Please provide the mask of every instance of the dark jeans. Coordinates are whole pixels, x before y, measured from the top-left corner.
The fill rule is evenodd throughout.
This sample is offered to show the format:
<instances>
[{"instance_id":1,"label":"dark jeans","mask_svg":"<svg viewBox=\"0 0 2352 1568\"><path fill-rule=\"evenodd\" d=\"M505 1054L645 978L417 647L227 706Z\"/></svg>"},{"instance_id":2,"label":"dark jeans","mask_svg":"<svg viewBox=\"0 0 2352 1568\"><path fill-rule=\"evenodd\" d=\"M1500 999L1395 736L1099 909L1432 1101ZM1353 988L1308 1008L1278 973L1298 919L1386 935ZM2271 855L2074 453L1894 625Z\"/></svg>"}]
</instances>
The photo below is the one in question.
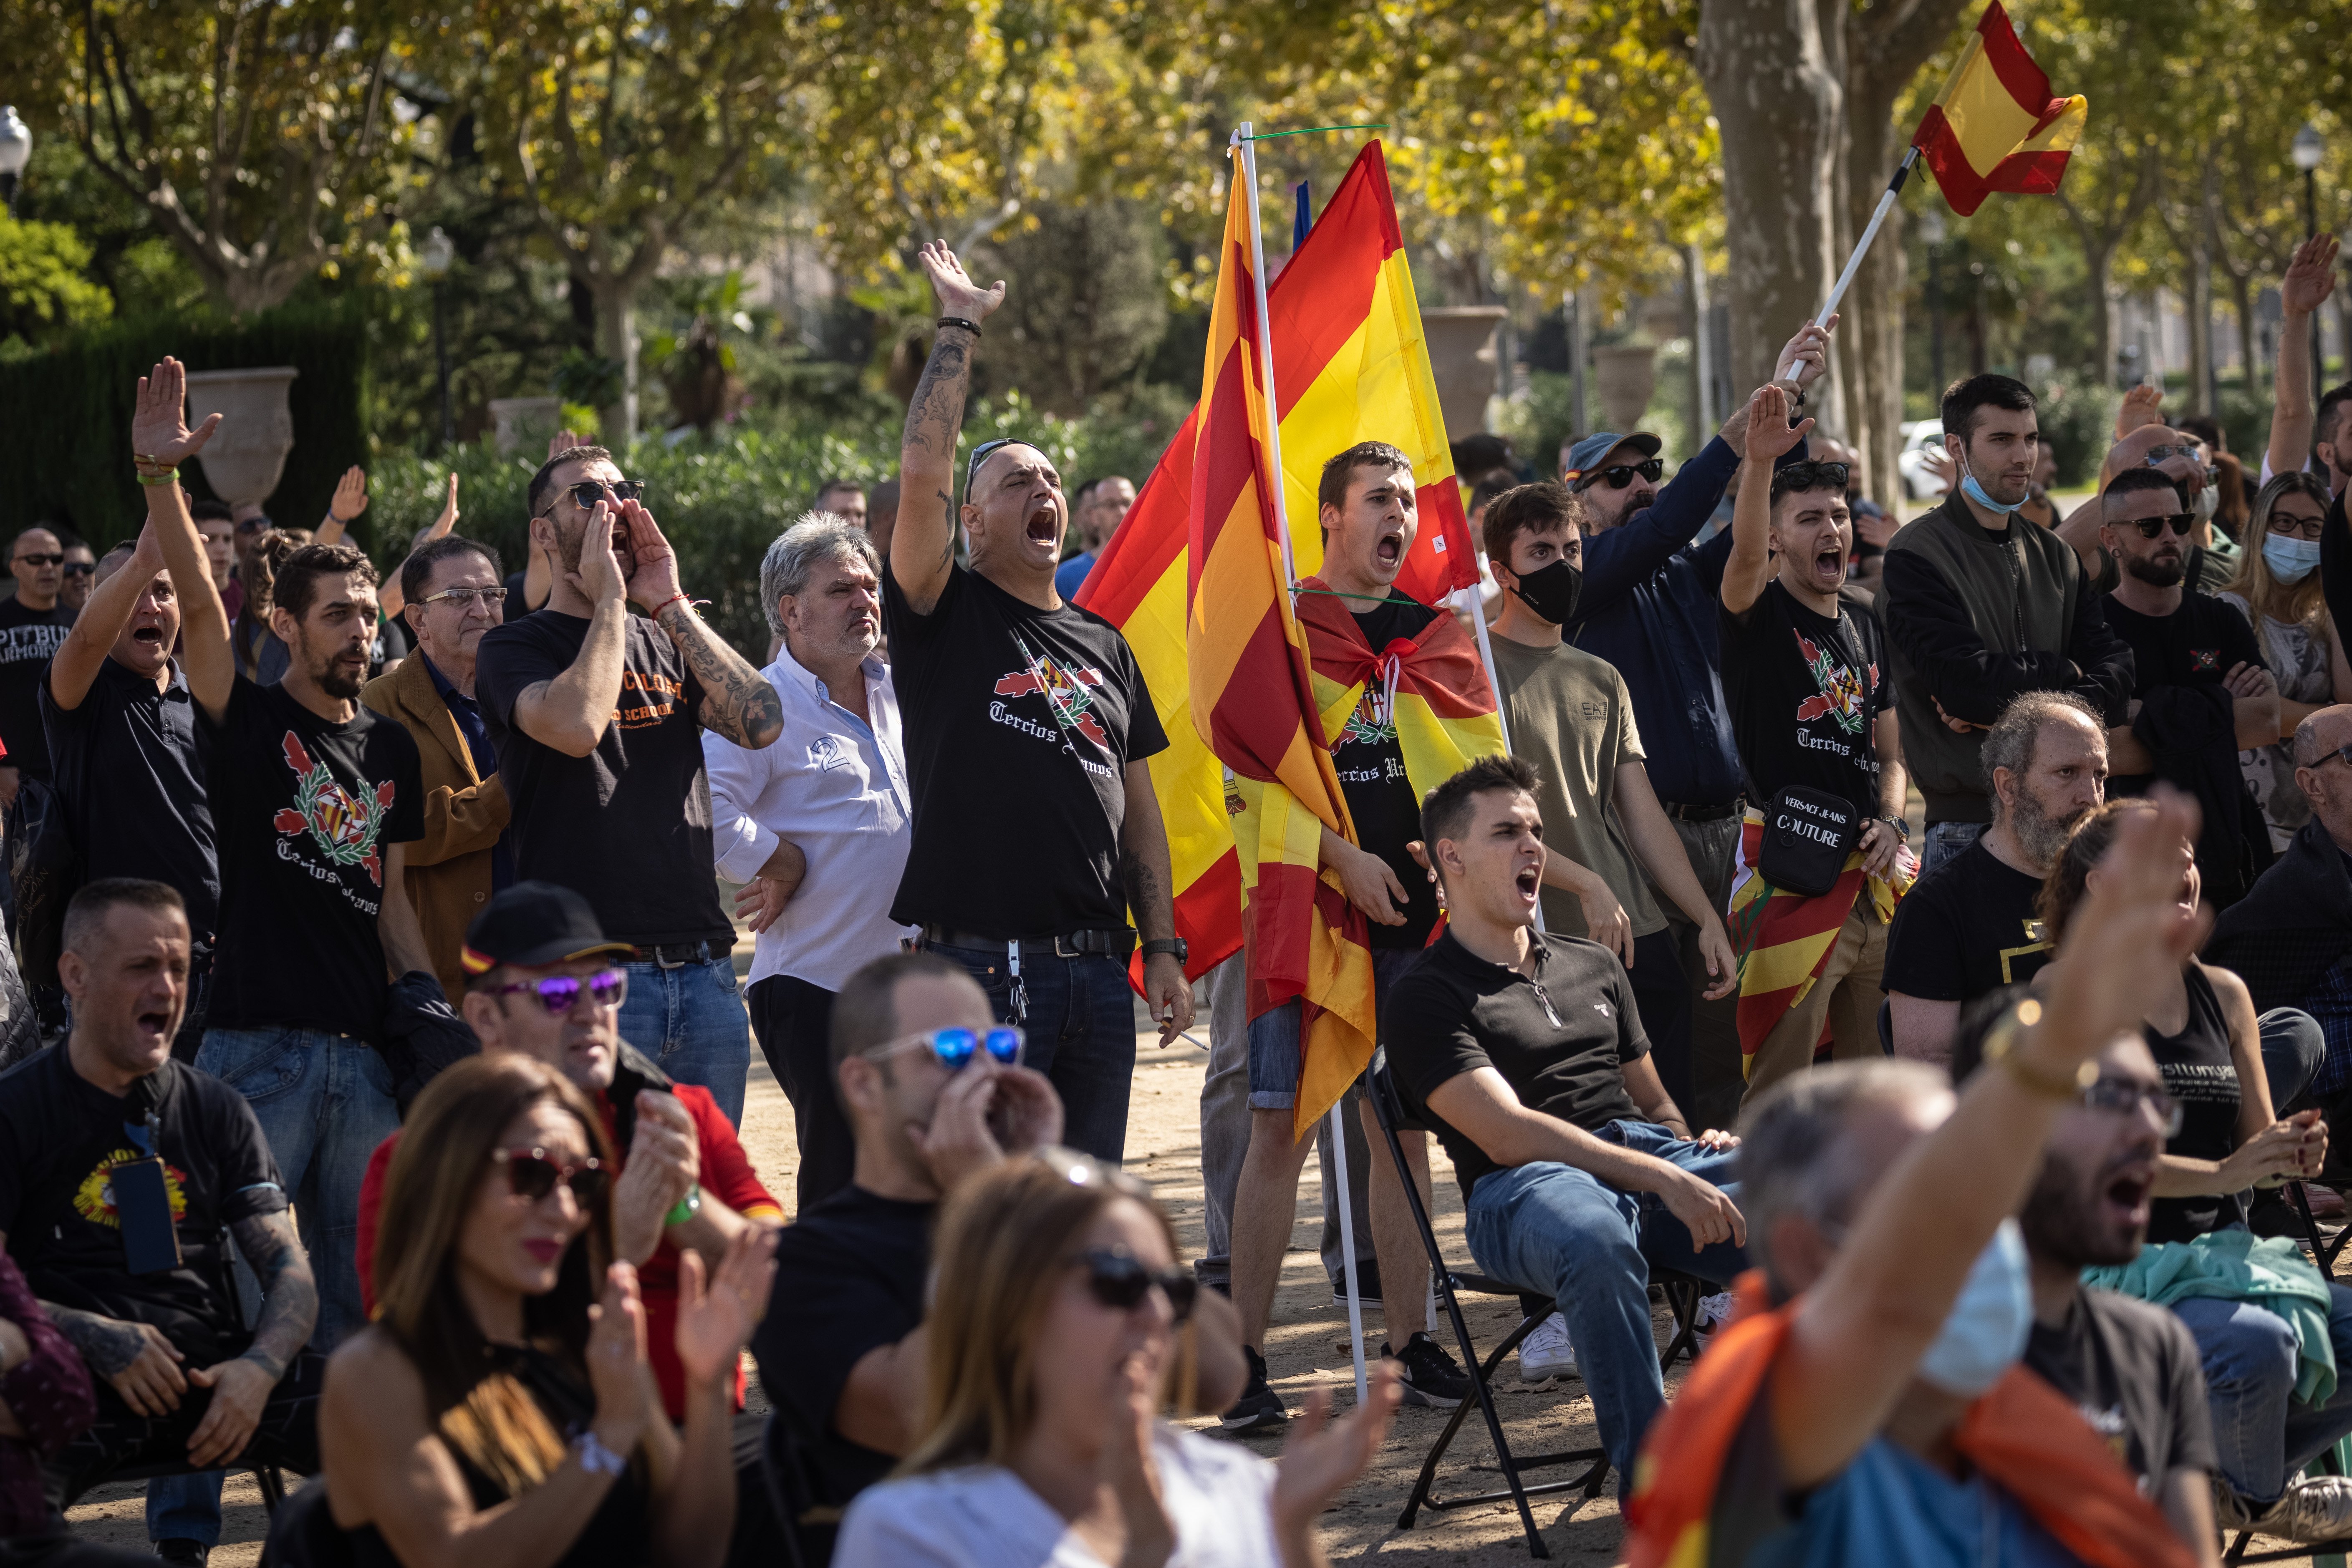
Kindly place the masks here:
<instances>
[{"instance_id":1,"label":"dark jeans","mask_svg":"<svg viewBox=\"0 0 2352 1568\"><path fill-rule=\"evenodd\" d=\"M179 1408L160 1418L134 1414L108 1383L98 1380L98 1421L42 1468L49 1505L61 1514L89 1491L128 1470L185 1465L188 1441L207 1409L212 1391L192 1386L182 1396ZM322 1385L325 1357L305 1351L273 1388L247 1448L222 1469L269 1464L310 1475L319 1469L316 1422L317 1402Z\"/></svg>"},{"instance_id":2,"label":"dark jeans","mask_svg":"<svg viewBox=\"0 0 2352 1568\"><path fill-rule=\"evenodd\" d=\"M1692 1006L1690 988L1674 928L1670 926L1636 939L1633 967L1627 972L1643 1027L1652 1045L1652 1059L1667 1092L1695 1131L1697 1127L1696 1095L1691 1039Z\"/></svg>"},{"instance_id":3,"label":"dark jeans","mask_svg":"<svg viewBox=\"0 0 2352 1568\"><path fill-rule=\"evenodd\" d=\"M776 974L752 984L745 994L753 1030L764 1057L793 1106L799 1158L796 1212L803 1213L850 1183L855 1166L855 1140L835 1092L829 1032L835 993L795 977Z\"/></svg>"},{"instance_id":4,"label":"dark jeans","mask_svg":"<svg viewBox=\"0 0 2352 1568\"><path fill-rule=\"evenodd\" d=\"M1026 1040L1024 1062L1049 1077L1064 1106L1064 1145L1115 1166L1122 1159L1137 1039L1133 992L1124 965L1102 955L1064 958L1024 951L1020 963L1026 998L1025 1017L1015 1019L1007 951L1001 946L980 948L931 945L929 949L966 968L982 987L997 1019L1022 1025Z\"/></svg>"}]
</instances>

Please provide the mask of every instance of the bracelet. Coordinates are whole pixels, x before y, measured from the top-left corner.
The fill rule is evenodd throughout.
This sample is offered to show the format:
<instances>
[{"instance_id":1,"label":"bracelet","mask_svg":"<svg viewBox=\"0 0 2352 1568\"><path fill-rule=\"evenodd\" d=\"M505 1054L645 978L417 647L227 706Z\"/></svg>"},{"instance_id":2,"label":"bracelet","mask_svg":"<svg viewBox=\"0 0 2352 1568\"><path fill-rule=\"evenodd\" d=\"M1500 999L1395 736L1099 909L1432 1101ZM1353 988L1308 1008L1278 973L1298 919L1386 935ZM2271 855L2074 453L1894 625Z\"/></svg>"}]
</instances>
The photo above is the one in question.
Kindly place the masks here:
<instances>
[{"instance_id":1,"label":"bracelet","mask_svg":"<svg viewBox=\"0 0 2352 1568\"><path fill-rule=\"evenodd\" d=\"M166 470L159 474L150 474L142 470L136 473L137 481L141 486L152 487L176 483L178 476L176 470Z\"/></svg>"},{"instance_id":2,"label":"bracelet","mask_svg":"<svg viewBox=\"0 0 2352 1568\"><path fill-rule=\"evenodd\" d=\"M2098 1078L2095 1061L2082 1061L2070 1072L2057 1071L2028 1062L2015 1052L2022 1030L2037 1026L2043 1011L2039 1001L2030 997L2019 1002L1995 1025L1983 1044L1982 1061L2003 1068L2024 1089L2040 1098L2060 1102L2072 1100Z\"/></svg>"},{"instance_id":3,"label":"bracelet","mask_svg":"<svg viewBox=\"0 0 2352 1568\"><path fill-rule=\"evenodd\" d=\"M573 1447L584 1469L593 1474L603 1474L617 1477L626 1472L628 1461L602 1442L592 1430L583 1430L574 1440Z\"/></svg>"},{"instance_id":4,"label":"bracelet","mask_svg":"<svg viewBox=\"0 0 2352 1568\"><path fill-rule=\"evenodd\" d=\"M936 325L940 328L958 327L969 330L976 339L982 336L982 329L977 322L959 317L942 317L938 319Z\"/></svg>"},{"instance_id":5,"label":"bracelet","mask_svg":"<svg viewBox=\"0 0 2352 1568\"><path fill-rule=\"evenodd\" d=\"M683 590L654 607L651 612L651 617L657 620L661 612L671 603L683 600L688 601L690 612L697 601L690 600Z\"/></svg>"},{"instance_id":6,"label":"bracelet","mask_svg":"<svg viewBox=\"0 0 2352 1568\"><path fill-rule=\"evenodd\" d=\"M698 1213L702 1202L698 1183L690 1186L688 1193L664 1216L664 1227L684 1224Z\"/></svg>"}]
</instances>

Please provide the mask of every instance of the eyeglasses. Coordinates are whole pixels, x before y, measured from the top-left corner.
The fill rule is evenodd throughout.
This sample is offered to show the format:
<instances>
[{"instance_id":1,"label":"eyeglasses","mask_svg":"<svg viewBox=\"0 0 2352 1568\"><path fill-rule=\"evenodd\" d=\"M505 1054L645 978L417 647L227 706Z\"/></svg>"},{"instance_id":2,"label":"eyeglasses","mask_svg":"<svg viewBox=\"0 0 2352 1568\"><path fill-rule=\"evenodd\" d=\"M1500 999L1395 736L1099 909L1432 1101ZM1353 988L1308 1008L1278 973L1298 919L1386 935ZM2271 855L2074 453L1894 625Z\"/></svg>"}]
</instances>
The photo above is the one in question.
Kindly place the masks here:
<instances>
[{"instance_id":1,"label":"eyeglasses","mask_svg":"<svg viewBox=\"0 0 2352 1568\"><path fill-rule=\"evenodd\" d=\"M1847 489L1851 472L1850 465L1842 462L1817 460L1788 465L1773 470L1771 492L1775 498L1786 493L1832 488L1843 494Z\"/></svg>"},{"instance_id":2,"label":"eyeglasses","mask_svg":"<svg viewBox=\"0 0 2352 1568\"><path fill-rule=\"evenodd\" d=\"M2273 510L2267 524L2267 531L2273 534L2315 541L2323 537L2325 523L2324 516L2298 517Z\"/></svg>"},{"instance_id":3,"label":"eyeglasses","mask_svg":"<svg viewBox=\"0 0 2352 1568\"><path fill-rule=\"evenodd\" d=\"M1169 1300L1174 1322L1181 1323L1190 1316L1197 1300L1198 1283L1189 1270L1153 1271L1122 1248L1093 1248L1068 1260L1072 1265L1086 1268L1090 1292L1100 1304L1114 1311L1132 1311L1156 1285Z\"/></svg>"},{"instance_id":4,"label":"eyeglasses","mask_svg":"<svg viewBox=\"0 0 2352 1568\"><path fill-rule=\"evenodd\" d=\"M72 562L63 565L63 575L70 579L95 574L96 562Z\"/></svg>"},{"instance_id":5,"label":"eyeglasses","mask_svg":"<svg viewBox=\"0 0 2352 1568\"><path fill-rule=\"evenodd\" d=\"M578 1002L583 988L594 1007L617 1009L625 1003L627 992L627 974L618 969L605 969L584 978L562 976L482 988L490 995L527 992L535 995L547 1013L557 1017L568 1013Z\"/></svg>"},{"instance_id":6,"label":"eyeglasses","mask_svg":"<svg viewBox=\"0 0 2352 1568\"><path fill-rule=\"evenodd\" d=\"M534 1204L551 1194L560 1181L569 1186L574 1197L583 1206L594 1204L604 1196L610 1177L595 1157L573 1162L560 1159L540 1147L496 1149L489 1155L493 1163L504 1166L512 1196Z\"/></svg>"},{"instance_id":7,"label":"eyeglasses","mask_svg":"<svg viewBox=\"0 0 2352 1568\"><path fill-rule=\"evenodd\" d=\"M266 517L257 517L245 519L236 524L236 532L242 534L264 531L273 526Z\"/></svg>"},{"instance_id":8,"label":"eyeglasses","mask_svg":"<svg viewBox=\"0 0 2352 1568\"><path fill-rule=\"evenodd\" d=\"M493 609L500 607L508 593L503 588L452 588L423 598L419 602L424 604L454 603L464 609L478 604Z\"/></svg>"},{"instance_id":9,"label":"eyeglasses","mask_svg":"<svg viewBox=\"0 0 2352 1568\"><path fill-rule=\"evenodd\" d=\"M2185 538L2190 534L2196 523L2196 515L2191 512L2182 512L2162 517L2133 519L2132 523L2145 538L2153 539L2159 538L2168 528L2174 534Z\"/></svg>"},{"instance_id":10,"label":"eyeglasses","mask_svg":"<svg viewBox=\"0 0 2352 1568\"><path fill-rule=\"evenodd\" d=\"M2080 1102L2088 1108L2117 1115L2134 1115L2143 1104L2154 1112L2168 1139L2178 1135L2184 1120L2184 1107L2159 1084L2102 1077L2081 1092Z\"/></svg>"},{"instance_id":11,"label":"eyeglasses","mask_svg":"<svg viewBox=\"0 0 2352 1568\"><path fill-rule=\"evenodd\" d=\"M1022 1030L1005 1025L981 1030L957 1027L934 1030L907 1036L864 1053L868 1060L878 1061L920 1047L928 1047L940 1065L951 1071L962 1069L982 1050L1002 1065L1018 1065L1024 1051L1024 1037Z\"/></svg>"},{"instance_id":12,"label":"eyeglasses","mask_svg":"<svg viewBox=\"0 0 2352 1568\"><path fill-rule=\"evenodd\" d=\"M1576 482L1575 488L1580 491L1592 487L1596 484L1605 482L1612 489L1623 489L1632 484L1637 476L1644 481L1654 483L1663 476L1663 459L1653 457L1636 465L1617 465L1588 472Z\"/></svg>"},{"instance_id":13,"label":"eyeglasses","mask_svg":"<svg viewBox=\"0 0 2352 1568\"><path fill-rule=\"evenodd\" d=\"M2331 760L2341 761L2352 767L2352 745L2347 745L2320 755L2310 766L2315 769Z\"/></svg>"},{"instance_id":14,"label":"eyeglasses","mask_svg":"<svg viewBox=\"0 0 2352 1568\"><path fill-rule=\"evenodd\" d=\"M63 564L65 558L62 552L53 553L27 553L16 556L14 561L37 566L55 566Z\"/></svg>"},{"instance_id":15,"label":"eyeglasses","mask_svg":"<svg viewBox=\"0 0 2352 1568\"><path fill-rule=\"evenodd\" d=\"M621 480L609 483L588 479L566 486L560 494L568 494L576 505L584 510L591 510L598 502L610 499L615 507L622 502L639 500L645 493L645 481Z\"/></svg>"}]
</instances>

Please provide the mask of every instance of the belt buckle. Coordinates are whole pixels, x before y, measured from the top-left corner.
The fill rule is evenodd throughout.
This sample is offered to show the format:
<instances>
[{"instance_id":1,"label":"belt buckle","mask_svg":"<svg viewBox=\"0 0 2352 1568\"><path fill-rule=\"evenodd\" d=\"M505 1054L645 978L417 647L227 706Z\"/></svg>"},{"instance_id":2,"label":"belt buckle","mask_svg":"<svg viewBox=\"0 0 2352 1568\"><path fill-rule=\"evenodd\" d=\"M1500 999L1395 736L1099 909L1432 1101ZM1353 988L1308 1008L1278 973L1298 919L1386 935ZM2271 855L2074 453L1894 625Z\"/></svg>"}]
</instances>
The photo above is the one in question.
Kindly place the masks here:
<instances>
[{"instance_id":1,"label":"belt buckle","mask_svg":"<svg viewBox=\"0 0 2352 1568\"><path fill-rule=\"evenodd\" d=\"M1065 938L1057 933L1052 939L1055 955L1059 958L1071 959L1087 956L1082 948L1065 948Z\"/></svg>"},{"instance_id":2,"label":"belt buckle","mask_svg":"<svg viewBox=\"0 0 2352 1568\"><path fill-rule=\"evenodd\" d=\"M696 960L692 958L681 958L674 961L665 956L664 946L657 945L652 950L656 966L664 970L682 969ZM693 950L698 951L700 944L688 945L671 945L687 946Z\"/></svg>"}]
</instances>

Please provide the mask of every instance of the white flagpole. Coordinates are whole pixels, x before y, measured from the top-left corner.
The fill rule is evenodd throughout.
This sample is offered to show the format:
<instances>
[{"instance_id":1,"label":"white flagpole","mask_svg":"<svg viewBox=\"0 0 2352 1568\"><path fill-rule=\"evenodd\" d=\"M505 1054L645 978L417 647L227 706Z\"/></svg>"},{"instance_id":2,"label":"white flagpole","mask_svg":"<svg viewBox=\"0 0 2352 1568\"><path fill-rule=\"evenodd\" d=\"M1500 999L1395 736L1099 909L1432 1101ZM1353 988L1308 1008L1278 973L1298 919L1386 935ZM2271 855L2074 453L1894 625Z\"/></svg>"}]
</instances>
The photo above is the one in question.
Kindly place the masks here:
<instances>
[{"instance_id":1,"label":"white flagpole","mask_svg":"<svg viewBox=\"0 0 2352 1568\"><path fill-rule=\"evenodd\" d=\"M1865 255L1899 197L1899 193L1920 156L1916 147L1908 149L1844 267L1812 322L1825 322L1841 303L1856 275ZM1794 364L1781 370L1779 379L1795 384Z\"/></svg>"},{"instance_id":2,"label":"white flagpole","mask_svg":"<svg viewBox=\"0 0 2352 1568\"><path fill-rule=\"evenodd\" d=\"M1232 138L1240 153L1235 177L1248 204L1252 274L1257 327L1255 334L1266 414L1265 434L1274 512L1281 550L1286 588L1294 592L1297 579L1286 516L1286 483L1280 453L1279 413L1272 359L1254 146L1254 122L1244 122ZM1368 1374L1363 1349L1362 1313L1352 1227L1352 1207L1349 1186L1342 1097L1328 1112L1334 1163L1334 1185L1338 1194L1349 1335L1359 1406L1368 1399Z\"/></svg>"}]
</instances>

